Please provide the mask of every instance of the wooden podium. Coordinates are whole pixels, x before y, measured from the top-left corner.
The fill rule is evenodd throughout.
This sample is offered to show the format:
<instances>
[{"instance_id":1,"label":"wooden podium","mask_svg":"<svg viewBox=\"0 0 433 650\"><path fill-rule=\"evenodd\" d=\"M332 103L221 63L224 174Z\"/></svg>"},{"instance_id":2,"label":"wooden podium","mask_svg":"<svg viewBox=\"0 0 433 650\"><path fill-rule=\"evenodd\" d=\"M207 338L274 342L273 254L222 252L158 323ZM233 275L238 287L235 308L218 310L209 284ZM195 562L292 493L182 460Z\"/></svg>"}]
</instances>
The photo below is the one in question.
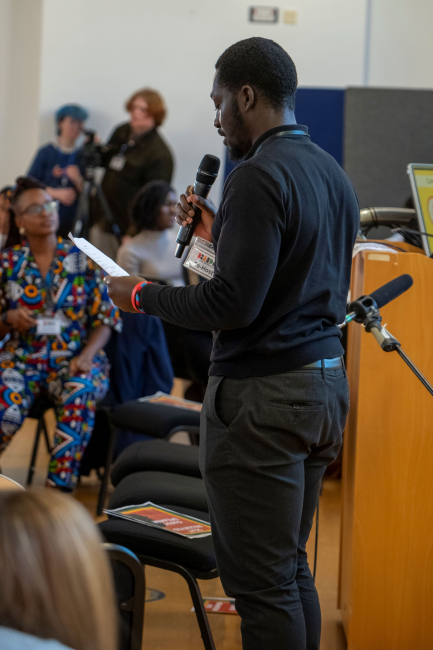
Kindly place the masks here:
<instances>
[{"instance_id":1,"label":"wooden podium","mask_svg":"<svg viewBox=\"0 0 433 650\"><path fill-rule=\"evenodd\" d=\"M351 396L351 406L344 439L342 516L339 602L349 650L433 650L433 398L396 352L384 353L371 334L365 332L360 324L350 323L348 335L347 365ZM412 246L398 245L414 252L375 251L358 253L353 262L351 296L355 298L371 292L405 272L413 276L414 284L406 293L380 310L384 323L429 381L433 384L433 261Z\"/></svg>"}]
</instances>

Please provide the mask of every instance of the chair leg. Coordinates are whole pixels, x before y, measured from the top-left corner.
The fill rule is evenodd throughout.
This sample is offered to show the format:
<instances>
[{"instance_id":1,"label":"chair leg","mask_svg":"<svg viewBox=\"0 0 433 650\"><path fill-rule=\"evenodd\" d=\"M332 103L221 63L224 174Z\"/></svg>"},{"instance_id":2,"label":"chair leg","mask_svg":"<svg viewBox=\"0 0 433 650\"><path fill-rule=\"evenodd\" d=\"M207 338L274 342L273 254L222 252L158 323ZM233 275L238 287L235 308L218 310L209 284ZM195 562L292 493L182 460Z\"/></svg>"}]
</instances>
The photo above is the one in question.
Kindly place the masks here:
<instances>
[{"instance_id":1,"label":"chair leg","mask_svg":"<svg viewBox=\"0 0 433 650\"><path fill-rule=\"evenodd\" d=\"M30 462L26 484L28 487L32 482L35 469L36 460L38 449L41 432L44 427L44 421L42 417L38 422L33 448Z\"/></svg>"},{"instance_id":2,"label":"chair leg","mask_svg":"<svg viewBox=\"0 0 433 650\"><path fill-rule=\"evenodd\" d=\"M206 611L203 604L202 595L199 586L195 577L188 571L179 565L175 571L184 577L188 584L195 611L196 616L205 650L216 650Z\"/></svg>"},{"instance_id":3,"label":"chair leg","mask_svg":"<svg viewBox=\"0 0 433 650\"><path fill-rule=\"evenodd\" d=\"M96 513L98 517L102 515L107 493L110 470L113 458L115 441L117 436L117 431L110 423L109 428L109 441L108 446L105 466L98 497L97 509Z\"/></svg>"},{"instance_id":4,"label":"chair leg","mask_svg":"<svg viewBox=\"0 0 433 650\"><path fill-rule=\"evenodd\" d=\"M184 567L178 564L150 556L140 555L137 556L143 566L153 566L165 570L180 574L185 579L188 584L203 642L205 650L216 650L211 630L206 612L203 603L201 592L195 576ZM214 575L207 574L203 579L209 579L218 577L218 573L216 569L212 572Z\"/></svg>"},{"instance_id":5,"label":"chair leg","mask_svg":"<svg viewBox=\"0 0 433 650\"><path fill-rule=\"evenodd\" d=\"M43 415L42 422L42 431L44 436L46 448L48 453L51 454L52 450L47 430L45 421L45 417Z\"/></svg>"}]
</instances>

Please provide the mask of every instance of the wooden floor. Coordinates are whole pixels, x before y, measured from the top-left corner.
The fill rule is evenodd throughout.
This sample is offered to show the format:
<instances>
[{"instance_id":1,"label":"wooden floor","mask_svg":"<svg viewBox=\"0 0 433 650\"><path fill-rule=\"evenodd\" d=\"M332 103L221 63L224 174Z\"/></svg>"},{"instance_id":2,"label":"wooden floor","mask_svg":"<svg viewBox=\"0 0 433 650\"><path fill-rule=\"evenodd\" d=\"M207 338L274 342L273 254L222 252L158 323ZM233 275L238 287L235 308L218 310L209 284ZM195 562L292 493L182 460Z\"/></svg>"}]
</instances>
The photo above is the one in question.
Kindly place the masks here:
<instances>
[{"instance_id":1,"label":"wooden floor","mask_svg":"<svg viewBox=\"0 0 433 650\"><path fill-rule=\"evenodd\" d=\"M146 603L145 628L143 650L204 650L194 613L190 611L192 606L187 585L181 577L149 566L146 572L147 587L162 591L166 596L163 600ZM318 556L317 583L322 609L322 637L321 650L346 650L346 645L337 604L338 566L340 524L340 481L325 481L320 506L320 526ZM35 431L36 420L27 420L22 428L14 437L9 447L0 459L2 472L24 485ZM209 615L210 622L217 650L241 650L241 639L238 617L233 615ZM94 517L99 483L95 475L82 480L75 494ZM43 485L45 480L48 457L41 439L34 484ZM224 596L220 580L200 581L203 596ZM312 561L314 550L313 536L309 542L309 555Z\"/></svg>"}]
</instances>

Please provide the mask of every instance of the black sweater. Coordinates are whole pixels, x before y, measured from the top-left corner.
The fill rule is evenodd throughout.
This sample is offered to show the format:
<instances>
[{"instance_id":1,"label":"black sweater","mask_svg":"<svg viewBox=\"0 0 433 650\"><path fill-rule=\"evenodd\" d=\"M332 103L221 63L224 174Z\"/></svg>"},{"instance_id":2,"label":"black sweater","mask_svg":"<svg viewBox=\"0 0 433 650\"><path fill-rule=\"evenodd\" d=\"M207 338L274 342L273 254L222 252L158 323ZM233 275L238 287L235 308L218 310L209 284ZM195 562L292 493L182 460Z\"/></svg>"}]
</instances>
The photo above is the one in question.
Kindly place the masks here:
<instances>
[{"instance_id":1,"label":"black sweater","mask_svg":"<svg viewBox=\"0 0 433 650\"><path fill-rule=\"evenodd\" d=\"M107 167L101 186L107 199L115 220L119 226L122 234L126 232L129 222L129 207L136 193L147 183L154 180L162 180L171 181L173 170L173 160L170 150L155 128L134 139L135 145L124 150L125 164L121 171L112 170L109 166L112 157L118 153L124 145L133 140L130 124L126 123L116 128L107 144L107 150L103 157L104 166ZM105 215L98 200L96 208L96 221L105 222Z\"/></svg>"},{"instance_id":2,"label":"black sweater","mask_svg":"<svg viewBox=\"0 0 433 650\"><path fill-rule=\"evenodd\" d=\"M350 276L352 250L359 223L359 208L357 198L350 181L334 159L310 141L306 127L291 125L270 130L257 140L243 162L234 169L226 180L222 200L213 225L212 234L216 251L216 269L214 278L200 284L182 288L146 285L141 292L141 305L146 312L187 328L214 331L210 374L237 377L273 375L295 369L317 360L341 355L340 332L335 326L344 319ZM283 138L275 135L283 131ZM293 131L303 131L297 136Z\"/></svg>"}]
</instances>

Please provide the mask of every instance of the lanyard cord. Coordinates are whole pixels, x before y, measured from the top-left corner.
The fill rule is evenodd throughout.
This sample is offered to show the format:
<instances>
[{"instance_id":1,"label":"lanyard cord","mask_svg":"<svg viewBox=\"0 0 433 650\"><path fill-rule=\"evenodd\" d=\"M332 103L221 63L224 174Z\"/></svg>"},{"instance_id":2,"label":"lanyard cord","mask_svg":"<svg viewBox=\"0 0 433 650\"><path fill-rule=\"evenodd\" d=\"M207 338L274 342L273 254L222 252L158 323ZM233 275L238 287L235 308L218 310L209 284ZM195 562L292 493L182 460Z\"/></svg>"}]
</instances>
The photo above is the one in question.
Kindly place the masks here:
<instances>
[{"instance_id":1,"label":"lanyard cord","mask_svg":"<svg viewBox=\"0 0 433 650\"><path fill-rule=\"evenodd\" d=\"M56 260L56 256L55 254L53 260L49 268L45 279L41 278L42 282L41 287L45 289L45 305L50 312L54 313L54 308L55 304L51 294L53 284L54 276L54 271Z\"/></svg>"},{"instance_id":2,"label":"lanyard cord","mask_svg":"<svg viewBox=\"0 0 433 650\"><path fill-rule=\"evenodd\" d=\"M272 135L265 139L259 146L254 154L256 156L265 143L270 142L279 138L284 138L288 139L294 135L302 135L308 137L308 133L302 130L298 129L299 130L282 131Z\"/></svg>"}]
</instances>

